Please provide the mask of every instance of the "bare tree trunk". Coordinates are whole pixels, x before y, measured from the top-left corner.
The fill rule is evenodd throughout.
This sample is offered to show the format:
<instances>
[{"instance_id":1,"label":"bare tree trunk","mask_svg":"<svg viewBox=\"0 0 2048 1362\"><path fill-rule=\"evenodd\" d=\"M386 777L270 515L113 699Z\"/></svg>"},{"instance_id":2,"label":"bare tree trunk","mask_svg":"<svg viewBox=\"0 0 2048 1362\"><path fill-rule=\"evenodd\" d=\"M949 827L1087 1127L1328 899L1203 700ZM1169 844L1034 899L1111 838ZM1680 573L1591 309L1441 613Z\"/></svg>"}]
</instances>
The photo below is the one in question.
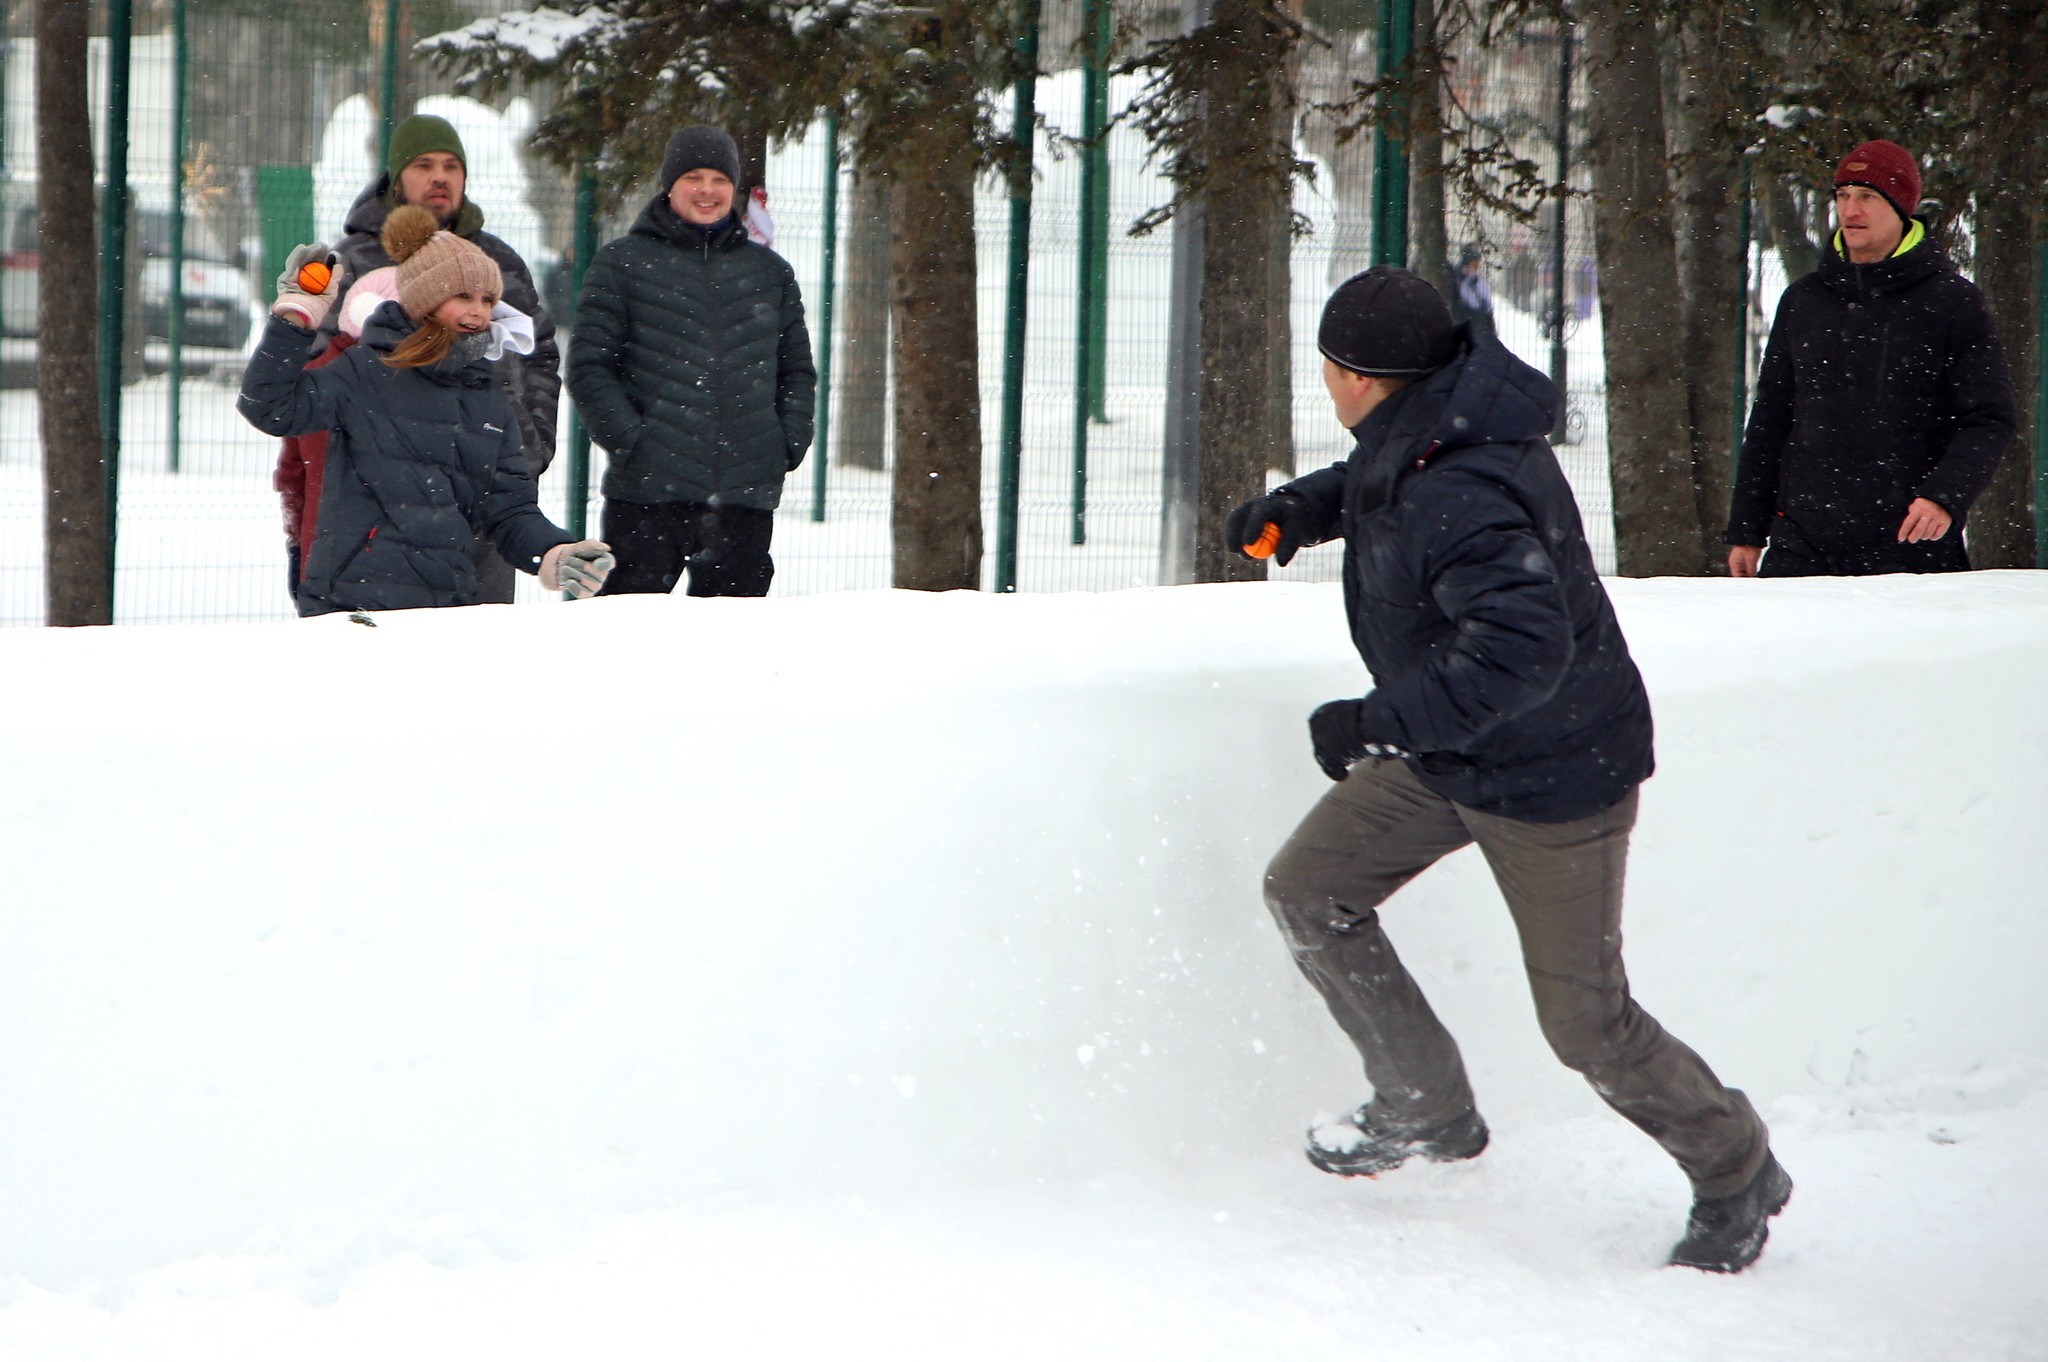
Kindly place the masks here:
<instances>
[{"instance_id":1,"label":"bare tree trunk","mask_svg":"<svg viewBox=\"0 0 2048 1362\"><path fill-rule=\"evenodd\" d=\"M1590 93L1590 155L1595 191L1595 227L1607 386L1609 456L1619 572L1628 576L1697 574L1701 570L1699 521L1688 430L1676 253L1672 230L1655 23L1649 0L1588 0L1584 7Z\"/></svg>"},{"instance_id":2,"label":"bare tree trunk","mask_svg":"<svg viewBox=\"0 0 2048 1362\"><path fill-rule=\"evenodd\" d=\"M1293 228L1291 184L1281 211L1273 216L1271 245L1269 249L1267 289L1270 300L1267 351L1269 366L1269 433L1266 444L1270 469L1290 478L1297 472L1294 441L1293 334L1291 311ZM1282 100L1274 115L1279 132L1292 150L1296 125L1292 110ZM1291 50L1284 66L1286 89L1300 88L1301 64L1298 50ZM1297 23L1301 20L1304 0L1283 0L1284 8Z\"/></svg>"},{"instance_id":3,"label":"bare tree trunk","mask_svg":"<svg viewBox=\"0 0 2048 1362\"><path fill-rule=\"evenodd\" d=\"M1271 241L1267 254L1268 333L1265 350L1268 362L1268 411L1269 433L1264 443L1270 468L1290 477L1296 472L1293 438L1291 284L1292 221L1290 207L1273 216Z\"/></svg>"},{"instance_id":4,"label":"bare tree trunk","mask_svg":"<svg viewBox=\"0 0 2048 1362\"><path fill-rule=\"evenodd\" d=\"M1988 488L1969 513L1966 531L1972 565L1978 568L2031 568L2037 565L2033 464L2036 376L2041 351L2035 307L2040 294L2038 228L2028 195L2039 194L2027 181L2009 181L2005 193L1979 188L1976 222L1976 278L1997 283L1983 289L2013 377L2019 420L2017 431Z\"/></svg>"},{"instance_id":5,"label":"bare tree trunk","mask_svg":"<svg viewBox=\"0 0 2048 1362\"><path fill-rule=\"evenodd\" d=\"M1725 571L1725 551L1721 546L1732 487L1738 330L1745 310L1743 242L1739 231L1741 146L1724 133L1723 107L1749 84L1748 34L1722 6L1700 4L1687 9L1678 22L1670 108L1672 143L1676 155L1677 230L1675 241L1692 473L1697 502L1702 572Z\"/></svg>"},{"instance_id":6,"label":"bare tree trunk","mask_svg":"<svg viewBox=\"0 0 2048 1362\"><path fill-rule=\"evenodd\" d=\"M880 171L857 167L852 184L841 303L843 324L839 364L835 365L835 416L838 424L832 439L833 457L842 465L879 470L884 468L890 323L890 188Z\"/></svg>"},{"instance_id":7,"label":"bare tree trunk","mask_svg":"<svg viewBox=\"0 0 2048 1362\"><path fill-rule=\"evenodd\" d=\"M933 97L928 122L903 132L903 154L891 165L892 217L912 229L896 232L892 249L892 317L895 364L895 463L893 480L894 586L922 590L979 589L983 546L981 507L981 442L974 222L974 103L970 89L950 99Z\"/></svg>"},{"instance_id":8,"label":"bare tree trunk","mask_svg":"<svg viewBox=\"0 0 2048 1362\"><path fill-rule=\"evenodd\" d=\"M741 176L738 188L743 195L756 185L766 188L767 134L764 127L751 121L735 121L729 129L739 154ZM735 205L744 209L744 202Z\"/></svg>"},{"instance_id":9,"label":"bare tree trunk","mask_svg":"<svg viewBox=\"0 0 2048 1362\"><path fill-rule=\"evenodd\" d=\"M2043 361L2037 309L2043 282L2039 277L2042 233L2048 221L2042 210L2040 188L2048 173L2048 153L2035 138L2008 135L1996 139L1976 184L1975 278L1981 282L2013 377L2019 417L2017 432L1991 483L1970 514L1966 533L1973 565L1980 568L2030 568L2037 565L2033 463L2038 365ZM1986 5L1985 57L1977 88L1980 102L2004 110L2023 108L2048 66L2048 38L2037 18L2011 5Z\"/></svg>"},{"instance_id":10,"label":"bare tree trunk","mask_svg":"<svg viewBox=\"0 0 2048 1362\"><path fill-rule=\"evenodd\" d=\"M1424 59L1418 62L1412 95L1416 116L1414 136L1409 141L1410 160L1409 223L1410 257L1417 272L1448 299L1452 290L1443 165L1441 67L1430 55L1435 39L1435 0L1416 0L1414 15L1414 51Z\"/></svg>"},{"instance_id":11,"label":"bare tree trunk","mask_svg":"<svg viewBox=\"0 0 2048 1362\"><path fill-rule=\"evenodd\" d=\"M44 457L47 622L60 627L112 623L111 565L108 559L110 517L97 384L97 258L93 185L94 165L87 83L88 0L39 0L36 9L36 130L39 230L37 387Z\"/></svg>"},{"instance_id":12,"label":"bare tree trunk","mask_svg":"<svg viewBox=\"0 0 2048 1362\"><path fill-rule=\"evenodd\" d=\"M1810 233L1807 219L1791 186L1781 179L1773 179L1759 194L1773 247L1778 253L1787 281L1797 281L1819 267L1821 252Z\"/></svg>"},{"instance_id":13,"label":"bare tree trunk","mask_svg":"<svg viewBox=\"0 0 2048 1362\"><path fill-rule=\"evenodd\" d=\"M1204 582L1264 579L1266 565L1243 558L1227 540L1225 521L1237 504L1264 491L1266 469L1283 457L1273 447L1272 382L1267 355L1273 306L1266 249L1289 212L1285 170L1275 179L1257 173L1277 155L1291 157L1291 113L1284 98L1289 41L1260 0L1215 0L1210 23L1232 37L1239 63L1219 71L1205 98L1210 166L1230 165L1234 172L1216 177L1204 197L1203 272L1201 318L1200 482L1195 533L1195 581Z\"/></svg>"}]
</instances>

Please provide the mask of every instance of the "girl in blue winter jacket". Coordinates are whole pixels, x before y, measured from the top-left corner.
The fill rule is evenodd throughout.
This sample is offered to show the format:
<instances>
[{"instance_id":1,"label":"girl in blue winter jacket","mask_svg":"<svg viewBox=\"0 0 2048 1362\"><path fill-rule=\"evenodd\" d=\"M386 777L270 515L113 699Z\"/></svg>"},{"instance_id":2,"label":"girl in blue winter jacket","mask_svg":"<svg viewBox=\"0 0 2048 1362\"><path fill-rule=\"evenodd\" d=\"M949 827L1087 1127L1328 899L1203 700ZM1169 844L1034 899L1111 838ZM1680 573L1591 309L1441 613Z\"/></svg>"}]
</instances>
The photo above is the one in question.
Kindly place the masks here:
<instances>
[{"instance_id":1,"label":"girl in blue winter jacket","mask_svg":"<svg viewBox=\"0 0 2048 1362\"><path fill-rule=\"evenodd\" d=\"M532 340L529 319L502 304L499 267L482 250L439 227L429 211L409 205L392 212L384 228L384 246L398 268L398 299L375 308L363 325L362 341L319 370L306 369L313 334L336 299L338 278L314 294L299 279L303 265L328 258L320 243L295 249L280 277L272 319L245 373L237 408L254 426L275 436L330 432L315 538L306 548L298 604L301 614L466 605L480 599L471 545L477 535L489 536L508 563L539 575L543 586L581 599L595 593L614 563L606 544L576 540L541 513L509 400L491 377L490 362Z\"/></svg>"}]
</instances>

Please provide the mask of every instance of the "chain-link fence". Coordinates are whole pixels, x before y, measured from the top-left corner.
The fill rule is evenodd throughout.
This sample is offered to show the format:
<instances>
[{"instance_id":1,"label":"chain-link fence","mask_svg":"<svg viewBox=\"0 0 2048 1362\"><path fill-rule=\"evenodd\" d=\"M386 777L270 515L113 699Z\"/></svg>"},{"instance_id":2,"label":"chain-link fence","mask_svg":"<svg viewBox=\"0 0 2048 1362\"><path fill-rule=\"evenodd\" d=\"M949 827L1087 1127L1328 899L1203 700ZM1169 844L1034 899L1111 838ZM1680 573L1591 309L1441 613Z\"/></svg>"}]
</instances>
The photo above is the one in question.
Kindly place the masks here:
<instances>
[{"instance_id":1,"label":"chain-link fence","mask_svg":"<svg viewBox=\"0 0 2048 1362\"><path fill-rule=\"evenodd\" d=\"M396 0L397 31L386 41L384 0L146 0L135 5L129 131L134 251L121 422L115 618L124 622L255 620L290 616L282 514L271 480L279 449L234 412L235 391L284 254L298 241L335 238L352 199L375 179L387 73L382 53L401 54L388 76L394 108L447 116L466 143L469 197L530 265L567 337L577 199L568 179L524 150L545 91L477 102L407 57L413 39L521 5L517 0ZM1105 386L1078 449L1075 416L1083 159L1039 141L1032 217L1016 573L1022 590L1110 589L1158 582L1172 228L1134 239L1124 229L1171 194L1133 129L1109 133ZM775 533L776 593L887 587L890 575L888 440L873 264L877 229L847 166L829 172L824 125L770 153L767 177L776 246L796 267L819 347L828 173L837 174L832 414L824 463L809 462L788 481ZM35 395L36 243L32 5L10 0L4 8L4 125L0 169L5 339L0 341L0 621L43 620L41 429L66 414L38 411ZM1589 212L1577 199L1567 207L1561 279L1550 210L1532 225L1452 207L1448 241L1479 243L1501 339L1536 367L1553 371L1557 324L1571 414L1559 447L1604 565L1612 560ZM1295 243L1290 266L1296 465L1304 470L1341 456L1348 446L1323 397L1314 326L1329 286L1369 262L1369 137L1340 146L1309 117L1300 144L1319 172L1295 197L1314 232ZM1556 159L1557 37L1534 27L1514 46L1460 53L1457 94L1549 172ZM980 189L980 333L987 524L995 524L1009 216L1003 185ZM1044 123L1072 134L1082 127L1084 74L1074 66L1079 3L1048 4L1037 104ZM1340 35L1304 50L1303 87L1310 101L1373 73L1372 37ZM541 480L542 508L568 524L566 457ZM91 40L94 121L105 121L107 41ZM1334 550L1306 553L1284 577L1334 577ZM183 345L170 349L169 293L183 277ZM170 249L180 206L184 254L175 273ZM1111 110L1136 91L1121 77L1111 83ZM521 600L541 600L537 583L522 577ZM1575 155L1571 183L1588 179Z\"/></svg>"}]
</instances>

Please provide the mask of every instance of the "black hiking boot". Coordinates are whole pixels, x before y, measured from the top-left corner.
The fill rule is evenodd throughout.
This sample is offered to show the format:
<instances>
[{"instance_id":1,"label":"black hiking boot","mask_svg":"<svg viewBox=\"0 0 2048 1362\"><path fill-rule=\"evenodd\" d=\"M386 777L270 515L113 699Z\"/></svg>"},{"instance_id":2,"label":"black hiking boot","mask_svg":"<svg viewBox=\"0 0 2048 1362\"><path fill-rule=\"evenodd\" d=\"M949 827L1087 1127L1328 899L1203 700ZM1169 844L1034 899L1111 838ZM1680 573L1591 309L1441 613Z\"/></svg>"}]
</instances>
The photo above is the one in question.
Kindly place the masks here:
<instances>
[{"instance_id":1,"label":"black hiking boot","mask_svg":"<svg viewBox=\"0 0 2048 1362\"><path fill-rule=\"evenodd\" d=\"M1364 1105L1344 1119L1310 1129L1305 1150L1308 1160L1323 1171L1343 1176L1371 1176L1397 1167L1417 1155L1439 1162L1469 1160L1485 1150L1489 1137L1487 1126L1474 1110L1433 1129L1421 1131L1394 1131L1372 1125Z\"/></svg>"},{"instance_id":2,"label":"black hiking boot","mask_svg":"<svg viewBox=\"0 0 2048 1362\"><path fill-rule=\"evenodd\" d=\"M1793 1183L1773 1154L1768 1153L1763 1167L1744 1190L1725 1198L1695 1198L1684 1238L1673 1249L1668 1264L1719 1273L1738 1273L1758 1259L1768 1236L1768 1219L1783 1210L1792 1193Z\"/></svg>"}]
</instances>

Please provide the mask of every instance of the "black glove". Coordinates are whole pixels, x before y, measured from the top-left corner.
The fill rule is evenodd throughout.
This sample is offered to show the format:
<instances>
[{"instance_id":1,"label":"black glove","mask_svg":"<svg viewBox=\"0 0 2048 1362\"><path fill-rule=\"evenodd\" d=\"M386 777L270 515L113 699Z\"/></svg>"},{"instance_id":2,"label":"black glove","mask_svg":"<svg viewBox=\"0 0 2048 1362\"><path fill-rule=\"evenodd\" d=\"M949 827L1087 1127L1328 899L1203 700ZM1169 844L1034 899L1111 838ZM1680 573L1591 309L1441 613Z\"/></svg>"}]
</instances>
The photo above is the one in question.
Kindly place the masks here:
<instances>
[{"instance_id":1,"label":"black glove","mask_svg":"<svg viewBox=\"0 0 2048 1362\"><path fill-rule=\"evenodd\" d=\"M1309 725L1314 755L1319 768L1334 782L1346 779L1350 765L1363 757L1391 758L1409 755L1396 745L1367 740L1362 731L1363 699L1344 699L1326 703L1310 714Z\"/></svg>"},{"instance_id":2,"label":"black glove","mask_svg":"<svg viewBox=\"0 0 2048 1362\"><path fill-rule=\"evenodd\" d=\"M1305 500L1294 493L1276 492L1248 500L1234 509L1227 520L1226 536L1232 550L1247 558L1257 558L1246 549L1257 541L1268 524L1279 527L1279 539L1271 555L1274 562L1284 567L1305 544L1308 534L1309 509Z\"/></svg>"}]
</instances>

